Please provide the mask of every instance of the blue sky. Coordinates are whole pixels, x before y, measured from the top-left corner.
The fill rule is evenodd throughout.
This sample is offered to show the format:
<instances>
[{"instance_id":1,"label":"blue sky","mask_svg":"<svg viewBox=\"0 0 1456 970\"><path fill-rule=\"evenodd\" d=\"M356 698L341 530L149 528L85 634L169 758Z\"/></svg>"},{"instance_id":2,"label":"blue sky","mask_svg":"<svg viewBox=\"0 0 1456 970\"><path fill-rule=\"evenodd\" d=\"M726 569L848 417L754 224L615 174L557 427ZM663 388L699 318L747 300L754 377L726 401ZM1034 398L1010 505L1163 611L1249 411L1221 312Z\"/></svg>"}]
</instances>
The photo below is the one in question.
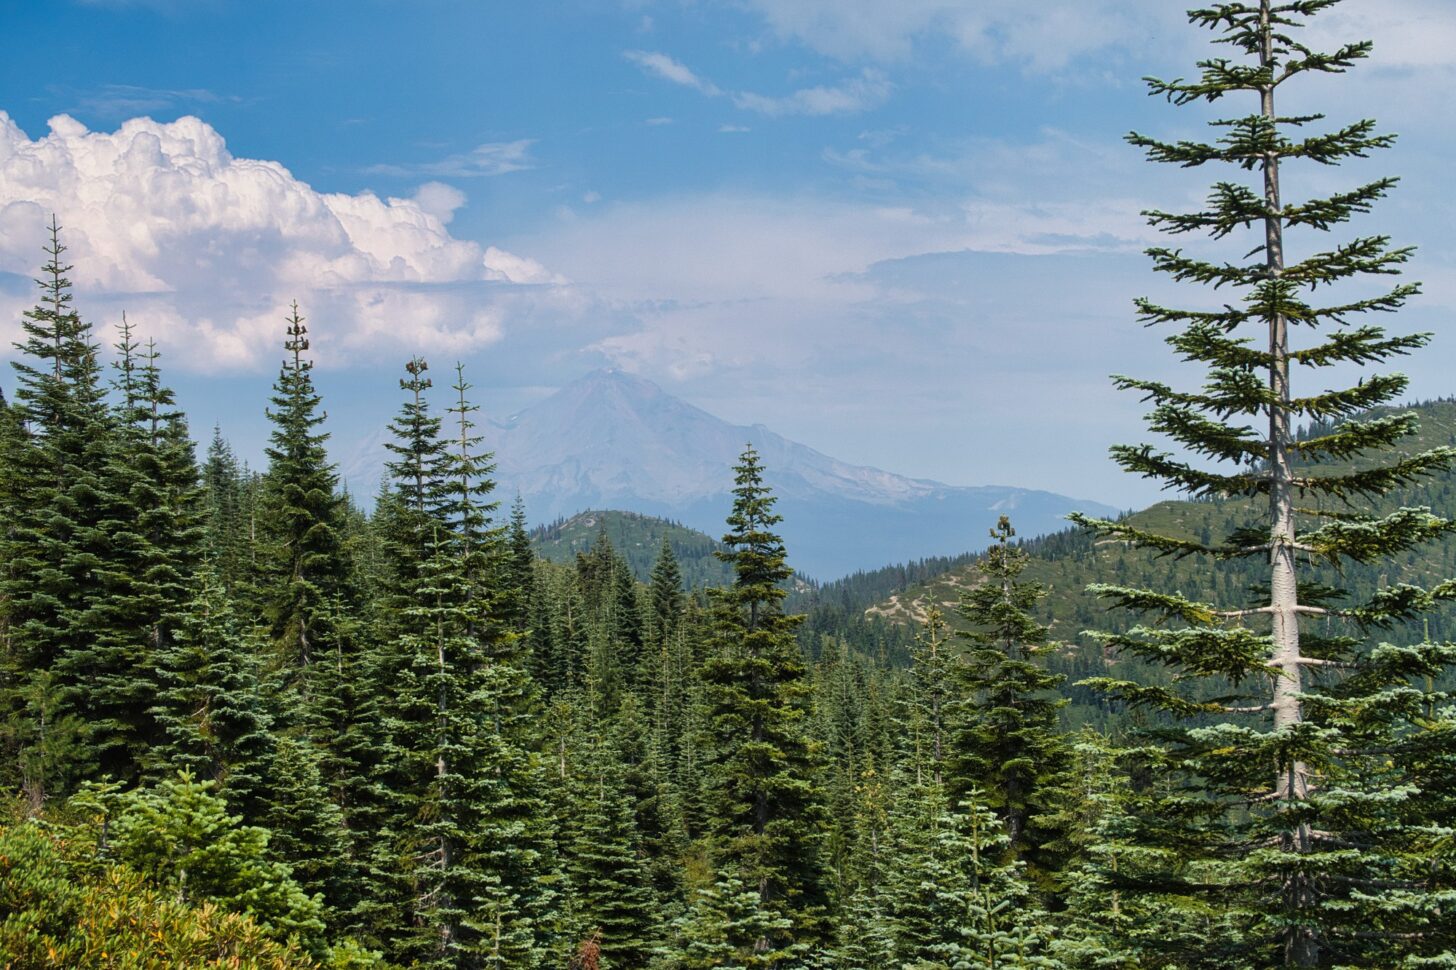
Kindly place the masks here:
<instances>
[{"instance_id":1,"label":"blue sky","mask_svg":"<svg viewBox=\"0 0 1456 970\"><path fill-rule=\"evenodd\" d=\"M398 364L412 354L466 362L489 411L506 415L598 365L621 365L730 420L763 423L839 458L959 484L1012 483L1133 505L1154 496L1105 460L1107 444L1140 438L1137 402L1110 389L1108 373L1178 374L1156 334L1138 328L1128 308L1135 294L1170 294L1137 253L1151 241L1136 212L1196 202L1210 178L1152 167L1120 141L1129 128L1190 137L1203 116L1146 98L1139 76L1186 73L1206 43L1165 0L557 0L535 3L453 0L101 0L37 3L0 3L0 337L12 335L38 257L39 221L54 208L69 229L83 310L101 326L127 313L161 342L196 425L220 422L246 453L257 454L285 305L296 297L309 317L340 459L390 416ZM1414 273L1428 289L1403 326L1437 330L1437 347L1408 366L1421 396L1453 393L1447 320L1456 303L1449 166L1456 139L1450 88L1456 77L1456 8L1442 0L1348 0L1323 31L1377 40L1376 58L1358 73L1293 94L1343 121L1370 113L1403 136L1396 150L1348 172L1289 172L1290 193L1319 192L1377 172L1404 176L1399 194L1358 228L1422 247Z\"/></svg>"}]
</instances>

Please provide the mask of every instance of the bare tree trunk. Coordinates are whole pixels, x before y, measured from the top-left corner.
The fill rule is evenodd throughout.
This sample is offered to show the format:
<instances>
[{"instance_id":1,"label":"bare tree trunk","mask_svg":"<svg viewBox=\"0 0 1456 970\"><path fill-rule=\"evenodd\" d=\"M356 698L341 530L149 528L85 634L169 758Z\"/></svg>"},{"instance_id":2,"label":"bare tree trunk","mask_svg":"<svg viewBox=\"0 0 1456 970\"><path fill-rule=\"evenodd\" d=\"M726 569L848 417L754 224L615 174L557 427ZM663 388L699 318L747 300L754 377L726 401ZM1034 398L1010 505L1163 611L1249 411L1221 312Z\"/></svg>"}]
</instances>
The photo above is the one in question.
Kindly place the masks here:
<instances>
[{"instance_id":1,"label":"bare tree trunk","mask_svg":"<svg viewBox=\"0 0 1456 970\"><path fill-rule=\"evenodd\" d=\"M1273 651L1272 663L1277 670L1272 703L1275 732L1294 729L1302 720L1301 694L1303 673L1298 616L1298 594L1294 544L1296 536L1290 448L1292 438L1288 322L1282 312L1269 317L1270 384L1273 400L1269 408L1269 450L1271 521L1270 584ZM1285 269L1278 154L1271 150L1265 154L1262 166L1265 202L1270 213L1265 217L1266 265L1270 279L1279 277ZM1264 34L1260 62L1271 73L1261 92L1261 115L1272 125L1275 118L1273 29L1270 20L1270 0L1261 0L1261 26ZM1273 788L1278 800L1304 800L1309 792L1307 765L1298 761L1277 765ZM1318 943L1311 932L1297 926L1285 932L1285 965L1314 966L1319 962ZM1285 878L1285 907L1291 911L1307 910L1312 904L1312 892L1306 875L1293 872ZM1282 834L1282 848L1289 852L1308 852L1311 844L1308 826L1302 823Z\"/></svg>"}]
</instances>

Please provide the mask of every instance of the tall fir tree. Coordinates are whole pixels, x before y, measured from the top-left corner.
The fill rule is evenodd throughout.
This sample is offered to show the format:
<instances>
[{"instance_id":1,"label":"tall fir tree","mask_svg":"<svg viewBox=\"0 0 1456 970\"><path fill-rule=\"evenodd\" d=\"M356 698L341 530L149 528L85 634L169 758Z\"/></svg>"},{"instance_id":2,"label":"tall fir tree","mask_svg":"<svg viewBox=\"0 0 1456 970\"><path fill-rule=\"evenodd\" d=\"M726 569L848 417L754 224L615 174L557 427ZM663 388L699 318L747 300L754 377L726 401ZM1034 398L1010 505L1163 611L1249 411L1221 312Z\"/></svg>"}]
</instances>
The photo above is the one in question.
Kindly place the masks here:
<instances>
[{"instance_id":1,"label":"tall fir tree","mask_svg":"<svg viewBox=\"0 0 1456 970\"><path fill-rule=\"evenodd\" d=\"M766 950L787 952L816 946L823 938L827 888L820 847L821 797L817 783L818 767L808 732L808 699L810 687L794 631L801 618L783 613L784 585L791 576L782 541L773 530L780 521L756 451L746 448L735 471L734 503L720 557L734 568L734 586L714 592L712 653L702 668L707 763L705 769L713 859L725 872L742 881L766 912L764 926L776 926L761 943Z\"/></svg>"},{"instance_id":2,"label":"tall fir tree","mask_svg":"<svg viewBox=\"0 0 1456 970\"><path fill-rule=\"evenodd\" d=\"M25 780L25 751L33 736L32 719L25 711L31 673L15 631L25 615L17 602L26 596L18 581L25 575L25 564L19 555L22 549L22 517L29 510L31 489L35 484L24 471L33 462L34 446L20 408L7 402L0 390L0 718L0 758L7 767L0 774L0 781L13 790L35 791Z\"/></svg>"},{"instance_id":3,"label":"tall fir tree","mask_svg":"<svg viewBox=\"0 0 1456 970\"><path fill-rule=\"evenodd\" d=\"M933 603L927 610L923 629L917 635L912 653L911 688L908 698L908 714L905 734L912 746L908 754L914 767L917 784L928 779L937 785L945 783L945 767L951 755L950 719L954 686L952 674L955 668L950 633L944 613Z\"/></svg>"},{"instance_id":4,"label":"tall fir tree","mask_svg":"<svg viewBox=\"0 0 1456 970\"><path fill-rule=\"evenodd\" d=\"M564 851L570 891L567 907L577 940L597 939L603 970L647 967L657 946L659 901L655 897L643 851L636 815L638 802L628 787L627 766L600 732L586 742L579 754L569 794L571 806L566 825Z\"/></svg>"},{"instance_id":5,"label":"tall fir tree","mask_svg":"<svg viewBox=\"0 0 1456 970\"><path fill-rule=\"evenodd\" d=\"M1047 646L1048 630L1029 613L1044 595L1040 585L1020 578L1030 558L1026 552L1010 543L1016 532L1004 515L990 532L993 543L978 566L982 581L963 593L958 611L971 627L959 635L966 645L953 670L957 695L952 714L955 739L951 788L956 797L966 797L972 788L979 788L986 803L1006 825L1008 854L1025 860L1035 874L1049 880L1059 865L1045 847L1058 836L1046 830L1046 815L1068 759L1056 716L1065 702L1056 691L1065 678L1049 673L1036 653Z\"/></svg>"},{"instance_id":6,"label":"tall fir tree","mask_svg":"<svg viewBox=\"0 0 1456 970\"><path fill-rule=\"evenodd\" d=\"M313 383L307 326L295 302L286 323L285 354L267 413L273 427L265 453L269 461L258 499L258 565L254 582L270 642L280 731L288 732L290 744L280 752L293 760L298 775L289 782L299 787L278 810L286 815L298 812L320 820L326 813L316 802L316 786L322 783L345 837L320 845L325 851L309 860L307 884L322 891L335 912L348 912L357 906L369 835L350 818L366 787L373 756L360 746L360 728L370 725L361 678L361 658L352 606L352 569L344 541L346 501L338 492L338 476L327 455L321 399ZM313 849L299 843L294 850L312 855Z\"/></svg>"},{"instance_id":7,"label":"tall fir tree","mask_svg":"<svg viewBox=\"0 0 1456 970\"><path fill-rule=\"evenodd\" d=\"M160 650L167 641L167 613L180 611L191 598L198 568L204 560L206 515L195 450L185 415L177 405L174 391L162 382L159 362L161 355L150 338L140 358L139 379L141 413L137 415L145 433L145 448L136 457L151 495L139 510L141 530L153 551L145 578L163 607L153 613L149 636Z\"/></svg>"},{"instance_id":8,"label":"tall fir tree","mask_svg":"<svg viewBox=\"0 0 1456 970\"><path fill-rule=\"evenodd\" d=\"M192 595L195 575L202 553L200 490L192 445L184 417L176 408L173 393L162 383L155 344L140 349L129 321L123 316L116 352L115 444L106 471L112 501L101 524L110 544L107 568L93 571L106 593L93 608L94 647L86 662L95 681L91 690L108 709L110 743L116 750L114 777L134 781L144 769L151 748L162 739L154 713L159 691L157 672L160 657L168 650Z\"/></svg>"},{"instance_id":9,"label":"tall fir tree","mask_svg":"<svg viewBox=\"0 0 1456 970\"><path fill-rule=\"evenodd\" d=\"M431 564L448 528L444 520L446 447L441 435L442 419L430 407L427 392L433 387L426 360L412 358L398 384L405 397L399 412L388 426L386 476L368 529L378 550L378 574L370 601L370 635L355 668L356 720L351 733L361 769L350 807L351 825L371 834L360 848L363 887L352 919L362 937L388 950L399 947L415 921L412 880L416 869L410 860L421 798L433 771L421 734L432 715L429 708L421 709L412 682L421 631L428 625L419 612L434 587Z\"/></svg>"},{"instance_id":10,"label":"tall fir tree","mask_svg":"<svg viewBox=\"0 0 1456 970\"><path fill-rule=\"evenodd\" d=\"M274 425L266 451L269 463L264 479L262 524L268 532L261 570L265 613L281 666L297 675L337 649L340 632L337 627L348 570L340 535L342 507L337 474L324 448L329 434L318 429L325 419L312 378L313 361L305 356L310 347L307 328L295 302L286 323L285 358L275 385L268 416Z\"/></svg>"},{"instance_id":11,"label":"tall fir tree","mask_svg":"<svg viewBox=\"0 0 1456 970\"><path fill-rule=\"evenodd\" d=\"M220 427L215 427L201 469L205 531L204 556L225 591L231 596L240 597L246 596L247 585L255 570L256 531L255 510L252 506L251 474L223 436Z\"/></svg>"},{"instance_id":12,"label":"tall fir tree","mask_svg":"<svg viewBox=\"0 0 1456 970\"><path fill-rule=\"evenodd\" d=\"M128 673L99 662L97 635L107 632L109 583L118 577L105 524L116 505L110 479L115 433L90 325L75 311L59 225L52 219L37 304L23 315L20 358L12 363L17 376L16 410L29 434L13 454L12 482L18 483L4 537L5 587L8 645L3 690L9 750L5 762L16 767L18 784L37 808L48 795L64 793L85 777L129 776L133 751L118 729L134 710L127 702Z\"/></svg>"},{"instance_id":13,"label":"tall fir tree","mask_svg":"<svg viewBox=\"0 0 1456 970\"><path fill-rule=\"evenodd\" d=\"M509 554L505 561L505 585L510 595L508 604L513 630L522 636L528 631L535 558L528 529L525 504L518 492L512 504L508 536Z\"/></svg>"},{"instance_id":14,"label":"tall fir tree","mask_svg":"<svg viewBox=\"0 0 1456 970\"><path fill-rule=\"evenodd\" d=\"M491 524L493 481L489 456L480 452L467 385L458 367L448 452L435 468L420 477L440 500L428 514L430 548L402 617L401 646L407 666L400 672L397 744L406 763L402 804L412 815L401 824L401 858L406 859L412 892L412 927L394 941L394 956L427 966L500 968L541 964L551 940L553 854L546 830L547 811L540 795L540 767L529 748L528 730L533 694L516 632L511 629L502 582L505 531ZM408 460L395 467L396 478L413 476Z\"/></svg>"},{"instance_id":15,"label":"tall fir tree","mask_svg":"<svg viewBox=\"0 0 1456 970\"><path fill-rule=\"evenodd\" d=\"M1248 115L1213 122L1221 137L1210 142L1129 136L1152 160L1192 167L1221 163L1255 181L1218 181L1200 212L1148 212L1151 224L1172 234L1203 232L1217 240L1250 230L1242 261L1216 262L1163 246L1148 251L1156 269L1175 278L1242 292L1242 301L1214 309L1178 309L1137 301L1145 322L1174 328L1167 341L1181 357L1208 369L1204 389L1189 393L1152 380L1116 379L1153 402L1149 428L1179 443L1192 460L1145 445L1113 449L1123 468L1198 496L1247 499L1247 526L1212 541L1151 534L1119 522L1083 520L1101 534L1170 555L1267 559L1266 583L1248 601L1213 604L1172 591L1103 586L1097 590L1112 603L1151 615L1159 622L1102 638L1113 647L1171 668L1177 687L1153 686L1102 678L1095 683L1130 704L1151 707L1177 720L1152 764L1136 840L1167 847L1166 862L1123 888L1160 894L1162 908L1181 908L1223 928L1213 946L1205 933L1169 940L1185 966L1397 966L1450 958L1449 870L1426 865L1430 817L1424 818L1409 759L1416 713L1430 699L1417 678L1446 669L1456 652L1442 644L1372 645L1367 634L1456 596L1456 585L1389 587L1363 603L1339 592L1341 563L1376 563L1453 530L1452 523L1418 507L1378 513L1369 500L1456 461L1453 449L1389 454L1416 426L1413 414L1370 410L1399 398L1409 384L1400 374L1375 374L1342 389L1300 395L1293 384L1300 373L1384 362L1425 345L1428 335L1389 336L1365 315L1398 310L1418 289L1413 283L1373 292L1368 283L1399 272L1411 254L1382 236L1357 237L1322 250L1312 237L1289 259L1285 232L1328 232L1369 211L1396 183L1387 177L1322 198L1287 202L1283 178L1295 162L1330 166L1392 144L1368 119L1320 134L1306 131L1323 116L1281 114L1276 105L1295 81L1345 72L1372 51L1367 41L1318 52L1302 42L1304 22L1336 7L1337 0L1258 0L1189 11L1192 24L1216 31L1232 56L1204 60L1194 80L1149 80L1151 93L1179 105L1247 98L1255 104ZM1298 421L1327 423L1309 436L1296 435ZM1324 302L1310 295L1323 287L1343 291Z\"/></svg>"},{"instance_id":16,"label":"tall fir tree","mask_svg":"<svg viewBox=\"0 0 1456 970\"><path fill-rule=\"evenodd\" d=\"M11 406L0 388L0 550L9 551L11 542L15 541L19 514L24 506L27 484L21 470L27 451L31 446L27 429L19 409ZM9 597L14 593L9 584L16 572L16 564L7 556L0 564L0 658L9 658L11 649Z\"/></svg>"},{"instance_id":17,"label":"tall fir tree","mask_svg":"<svg viewBox=\"0 0 1456 970\"><path fill-rule=\"evenodd\" d=\"M666 643L677 628L684 606L685 596L682 587L683 582L680 567L669 540L665 535L650 577L649 590L653 631L658 644Z\"/></svg>"}]
</instances>

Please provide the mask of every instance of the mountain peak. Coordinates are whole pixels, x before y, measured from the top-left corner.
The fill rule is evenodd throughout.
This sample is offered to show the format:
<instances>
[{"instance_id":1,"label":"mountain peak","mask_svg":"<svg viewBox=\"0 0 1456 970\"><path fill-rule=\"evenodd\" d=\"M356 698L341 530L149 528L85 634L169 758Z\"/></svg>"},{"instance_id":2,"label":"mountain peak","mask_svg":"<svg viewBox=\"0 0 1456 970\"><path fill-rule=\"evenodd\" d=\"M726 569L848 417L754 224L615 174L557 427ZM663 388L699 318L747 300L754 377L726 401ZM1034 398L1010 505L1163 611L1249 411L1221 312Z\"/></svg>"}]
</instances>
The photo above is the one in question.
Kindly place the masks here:
<instances>
[{"instance_id":1,"label":"mountain peak","mask_svg":"<svg viewBox=\"0 0 1456 970\"><path fill-rule=\"evenodd\" d=\"M1077 507L1102 515L1108 507L1004 486L959 488L842 462L778 435L764 425L741 426L729 423L667 392L649 380L614 366L588 372L517 416L500 434L495 450L501 485L520 491L537 522L591 508L613 508L673 517L708 531L720 526L730 507L735 465L747 441L762 455L767 479L787 514L783 534L791 543L796 567L824 577L893 560L960 551L976 543L1004 508L1018 508L1018 530L1027 536L1061 527L1060 516Z\"/></svg>"},{"instance_id":2,"label":"mountain peak","mask_svg":"<svg viewBox=\"0 0 1456 970\"><path fill-rule=\"evenodd\" d=\"M664 393L658 385L647 379L615 366L609 366L590 371L565 386L562 391L578 389L619 388L656 394Z\"/></svg>"}]
</instances>

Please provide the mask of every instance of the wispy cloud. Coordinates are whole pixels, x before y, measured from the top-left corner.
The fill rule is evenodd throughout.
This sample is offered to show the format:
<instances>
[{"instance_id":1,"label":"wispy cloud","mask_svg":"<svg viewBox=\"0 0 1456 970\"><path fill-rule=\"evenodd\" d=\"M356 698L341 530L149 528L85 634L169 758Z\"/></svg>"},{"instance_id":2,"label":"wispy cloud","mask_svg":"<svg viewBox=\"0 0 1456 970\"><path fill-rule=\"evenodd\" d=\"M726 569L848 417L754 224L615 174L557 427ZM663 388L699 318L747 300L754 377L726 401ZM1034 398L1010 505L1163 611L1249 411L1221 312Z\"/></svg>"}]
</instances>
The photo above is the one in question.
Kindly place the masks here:
<instances>
[{"instance_id":1,"label":"wispy cloud","mask_svg":"<svg viewBox=\"0 0 1456 970\"><path fill-rule=\"evenodd\" d=\"M453 154L435 161L407 164L378 164L367 167L364 171L368 174L402 177L436 177L467 178L496 176L529 169L535 167L529 151L535 139L521 139L513 141L480 144L468 152Z\"/></svg>"},{"instance_id":2,"label":"wispy cloud","mask_svg":"<svg viewBox=\"0 0 1456 970\"><path fill-rule=\"evenodd\" d=\"M77 91L63 88L52 88L53 93L72 101L72 109L78 113L107 120L120 119L163 112L186 110L200 106L245 103L240 96L222 94L205 88L167 89L124 84L105 84L94 89Z\"/></svg>"},{"instance_id":3,"label":"wispy cloud","mask_svg":"<svg viewBox=\"0 0 1456 970\"><path fill-rule=\"evenodd\" d=\"M867 69L860 76L835 85L823 85L799 89L786 96L766 96L750 92L741 92L732 97L738 107L773 117L796 115L815 116L853 114L879 107L887 101L893 90L893 85L882 71Z\"/></svg>"},{"instance_id":4,"label":"wispy cloud","mask_svg":"<svg viewBox=\"0 0 1456 970\"><path fill-rule=\"evenodd\" d=\"M1456 11L1447 0L1384 0L1379 6L1355 4L1343 5L1312 21L1309 41L1330 49L1351 39L1372 38L1375 44L1375 52L1370 63L1374 68L1389 70L1456 69Z\"/></svg>"},{"instance_id":5,"label":"wispy cloud","mask_svg":"<svg viewBox=\"0 0 1456 970\"><path fill-rule=\"evenodd\" d=\"M864 70L861 75L837 84L806 87L781 96L766 95L749 91L729 92L701 76L685 64L665 53L629 49L623 55L647 74L678 85L696 90L709 97L729 97L738 108L772 117L852 114L877 107L885 102L893 91L893 85L882 71L873 68Z\"/></svg>"},{"instance_id":6,"label":"wispy cloud","mask_svg":"<svg viewBox=\"0 0 1456 970\"><path fill-rule=\"evenodd\" d=\"M720 125L717 129L719 133L746 133L752 130L746 126L725 123Z\"/></svg>"},{"instance_id":7,"label":"wispy cloud","mask_svg":"<svg viewBox=\"0 0 1456 970\"><path fill-rule=\"evenodd\" d=\"M698 75L683 63L664 53L660 52L637 50L631 50L623 52L626 58L647 73L675 84L692 88L710 96L717 96L723 93L716 85Z\"/></svg>"}]
</instances>

